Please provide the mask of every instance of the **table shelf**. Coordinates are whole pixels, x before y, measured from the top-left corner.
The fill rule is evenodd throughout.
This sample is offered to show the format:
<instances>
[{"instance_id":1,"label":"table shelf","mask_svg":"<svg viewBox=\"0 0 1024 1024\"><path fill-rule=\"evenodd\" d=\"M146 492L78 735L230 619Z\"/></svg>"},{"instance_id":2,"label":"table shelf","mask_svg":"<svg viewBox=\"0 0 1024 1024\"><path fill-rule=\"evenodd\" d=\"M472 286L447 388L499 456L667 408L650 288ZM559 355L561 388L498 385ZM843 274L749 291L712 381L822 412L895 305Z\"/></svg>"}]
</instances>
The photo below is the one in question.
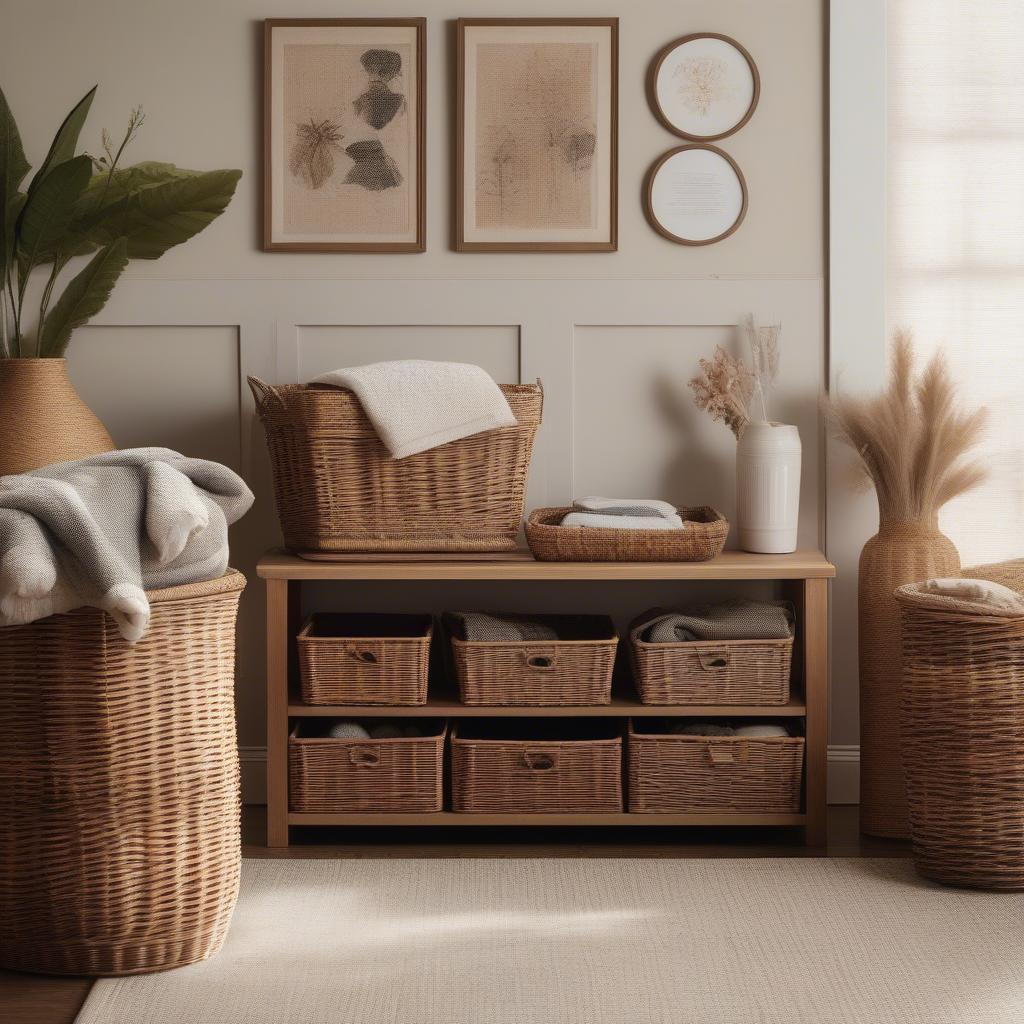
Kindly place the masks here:
<instances>
[{"instance_id":1,"label":"table shelf","mask_svg":"<svg viewBox=\"0 0 1024 1024\"><path fill-rule=\"evenodd\" d=\"M326 826L487 826L491 827L552 826L789 826L805 824L806 815L799 813L756 813L734 812L682 813L541 813L461 813L443 811L421 814L381 813L347 813L343 814L288 812L289 825Z\"/></svg>"}]
</instances>

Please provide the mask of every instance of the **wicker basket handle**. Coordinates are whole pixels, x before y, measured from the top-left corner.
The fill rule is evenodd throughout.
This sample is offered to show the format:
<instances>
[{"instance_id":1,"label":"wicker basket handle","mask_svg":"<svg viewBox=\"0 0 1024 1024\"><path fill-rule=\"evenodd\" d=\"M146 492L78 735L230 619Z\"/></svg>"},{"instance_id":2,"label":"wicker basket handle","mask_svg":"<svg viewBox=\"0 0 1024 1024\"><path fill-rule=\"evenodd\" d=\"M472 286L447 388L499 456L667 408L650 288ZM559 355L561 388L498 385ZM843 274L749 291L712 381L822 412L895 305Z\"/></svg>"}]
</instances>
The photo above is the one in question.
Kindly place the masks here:
<instances>
[{"instance_id":1,"label":"wicker basket handle","mask_svg":"<svg viewBox=\"0 0 1024 1024\"><path fill-rule=\"evenodd\" d=\"M381 662L381 654L375 651L348 645L345 649L345 653L361 665L366 666L378 666Z\"/></svg>"},{"instance_id":2,"label":"wicker basket handle","mask_svg":"<svg viewBox=\"0 0 1024 1024\"><path fill-rule=\"evenodd\" d=\"M723 745L707 744L707 750L711 766L730 765L735 763L733 752L730 746Z\"/></svg>"},{"instance_id":3,"label":"wicker basket handle","mask_svg":"<svg viewBox=\"0 0 1024 1024\"><path fill-rule=\"evenodd\" d=\"M702 669L706 671L714 671L728 668L730 661L730 651L726 648L718 650L713 650L697 649L697 655Z\"/></svg>"},{"instance_id":4,"label":"wicker basket handle","mask_svg":"<svg viewBox=\"0 0 1024 1024\"><path fill-rule=\"evenodd\" d=\"M261 416L272 402L276 402L282 411L286 408L285 403L279 392L273 386L254 376L250 375L247 380L255 401L257 411Z\"/></svg>"},{"instance_id":5,"label":"wicker basket handle","mask_svg":"<svg viewBox=\"0 0 1024 1024\"><path fill-rule=\"evenodd\" d=\"M557 767L557 754L554 752L542 751L524 751L523 756L523 761L526 767L532 771L540 772L549 771Z\"/></svg>"},{"instance_id":6,"label":"wicker basket handle","mask_svg":"<svg viewBox=\"0 0 1024 1024\"><path fill-rule=\"evenodd\" d=\"M533 671L540 672L552 672L556 667L557 654L554 648L545 648L543 649L530 649L523 651L523 656L526 666Z\"/></svg>"},{"instance_id":7,"label":"wicker basket handle","mask_svg":"<svg viewBox=\"0 0 1024 1024\"><path fill-rule=\"evenodd\" d=\"M349 755L350 761L353 765L368 767L375 767L379 765L380 761L380 753L378 748L361 746L350 747Z\"/></svg>"}]
</instances>

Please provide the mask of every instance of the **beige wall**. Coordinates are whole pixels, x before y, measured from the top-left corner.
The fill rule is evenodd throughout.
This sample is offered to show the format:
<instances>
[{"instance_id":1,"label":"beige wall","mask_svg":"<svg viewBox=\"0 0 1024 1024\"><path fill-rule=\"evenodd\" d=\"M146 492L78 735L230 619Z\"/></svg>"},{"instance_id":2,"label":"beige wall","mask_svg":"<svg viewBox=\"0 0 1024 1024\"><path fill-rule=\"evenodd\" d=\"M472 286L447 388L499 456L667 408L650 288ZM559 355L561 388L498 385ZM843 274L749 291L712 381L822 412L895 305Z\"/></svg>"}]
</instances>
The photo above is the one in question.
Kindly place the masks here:
<instances>
[{"instance_id":1,"label":"beige wall","mask_svg":"<svg viewBox=\"0 0 1024 1024\"><path fill-rule=\"evenodd\" d=\"M727 431L696 414L685 386L697 359L720 340L731 343L729 326L748 310L783 319L785 347L779 415L800 425L806 451L800 539L807 545L821 544L817 398L823 380L822 0L645 0L627 5L600 0L565 0L560 5L422 0L418 7L386 1L331 10L304 0L267 7L248 0L92 0L5 0L0 37L1 84L16 115L31 159L38 161L63 113L96 81L101 85L82 144L96 150L101 126L117 132L134 104L143 104L147 121L129 159L162 159L193 167L240 167L245 172L233 205L208 232L155 263L133 263L100 320L80 332L71 354L74 379L122 444L162 443L226 462L246 474L259 494L259 505L234 535L235 561L245 570L276 538L262 440L241 381L248 372L278 381L301 380L326 367L402 355L476 360L502 380L544 378L549 402L531 478L529 503L556 502L582 491L641 491L732 511L732 445ZM610 255L463 255L448 250L450 196L451 22L455 16L620 16L620 107L619 252ZM258 248L261 123L260 20L266 16L428 16L428 252L393 256L263 254ZM732 34L751 51L760 69L763 90L757 114L737 136L722 143L743 169L750 190L750 209L741 230L720 244L700 249L674 246L649 229L640 209L640 183L650 162L678 141L656 122L643 96L646 65L660 46L677 35L704 29ZM262 744L261 593L255 579L244 601L239 679L240 733L245 746ZM848 744L851 702L837 694L833 741ZM402 299L387 298L401 279Z\"/></svg>"}]
</instances>

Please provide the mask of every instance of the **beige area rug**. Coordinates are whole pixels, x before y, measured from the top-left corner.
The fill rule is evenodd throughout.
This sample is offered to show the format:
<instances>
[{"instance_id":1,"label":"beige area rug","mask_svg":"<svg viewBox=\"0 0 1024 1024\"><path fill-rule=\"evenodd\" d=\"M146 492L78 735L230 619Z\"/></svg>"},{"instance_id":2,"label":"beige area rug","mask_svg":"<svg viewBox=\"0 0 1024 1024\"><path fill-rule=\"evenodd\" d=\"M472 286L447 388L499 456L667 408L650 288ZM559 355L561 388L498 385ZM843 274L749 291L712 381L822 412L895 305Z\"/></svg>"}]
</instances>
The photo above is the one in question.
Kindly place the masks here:
<instances>
[{"instance_id":1,"label":"beige area rug","mask_svg":"<svg viewBox=\"0 0 1024 1024\"><path fill-rule=\"evenodd\" d=\"M98 982L79 1017L79 1024L615 1024L984 1024L1024 1021L1024 897L942 889L917 880L908 861L835 859L655 860L651 859L245 861L242 895L225 949L206 964L148 977Z\"/></svg>"}]
</instances>

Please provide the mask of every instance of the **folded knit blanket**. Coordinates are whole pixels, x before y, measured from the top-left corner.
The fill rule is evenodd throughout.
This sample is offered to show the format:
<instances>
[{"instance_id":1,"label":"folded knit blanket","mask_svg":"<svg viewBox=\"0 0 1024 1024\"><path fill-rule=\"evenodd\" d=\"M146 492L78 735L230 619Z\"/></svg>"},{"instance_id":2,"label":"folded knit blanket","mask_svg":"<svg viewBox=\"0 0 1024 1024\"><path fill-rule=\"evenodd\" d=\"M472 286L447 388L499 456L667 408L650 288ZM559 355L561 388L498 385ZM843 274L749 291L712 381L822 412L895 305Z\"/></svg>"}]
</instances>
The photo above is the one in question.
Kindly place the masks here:
<instances>
[{"instance_id":1,"label":"folded knit blanket","mask_svg":"<svg viewBox=\"0 0 1024 1024\"><path fill-rule=\"evenodd\" d=\"M29 473L0 477L0 625L22 624L82 606L97 606L110 614L128 643L138 641L149 625L149 604L145 591L201 581L222 575L228 564L227 526L241 517L253 503L253 494L238 475L217 463L190 458L160 447L109 452L81 460L58 463Z\"/></svg>"},{"instance_id":2,"label":"folded knit blanket","mask_svg":"<svg viewBox=\"0 0 1024 1024\"><path fill-rule=\"evenodd\" d=\"M589 496L574 501L574 511L610 515L647 517L654 516L671 520L678 519L677 509L668 502L655 499L611 498L596 496Z\"/></svg>"},{"instance_id":3,"label":"folded knit blanket","mask_svg":"<svg viewBox=\"0 0 1024 1024\"><path fill-rule=\"evenodd\" d=\"M473 364L419 360L397 360L335 370L316 377L312 383L344 388L353 391L380 439L395 459L401 459L472 435L502 427L515 426L517 421L502 391L485 370Z\"/></svg>"},{"instance_id":4,"label":"folded knit blanket","mask_svg":"<svg viewBox=\"0 0 1024 1024\"><path fill-rule=\"evenodd\" d=\"M791 607L783 602L760 602L737 599L714 605L699 605L685 611L676 612L663 609L653 609L638 618L631 629L631 637L650 643L673 643L705 640L770 639L783 639L792 636L794 619Z\"/></svg>"},{"instance_id":5,"label":"folded knit blanket","mask_svg":"<svg viewBox=\"0 0 1024 1024\"><path fill-rule=\"evenodd\" d=\"M465 632L466 640L482 642L525 642L558 640L558 633L549 625L524 616L510 615L495 615L478 612L453 613L454 617L461 623Z\"/></svg>"}]
</instances>

